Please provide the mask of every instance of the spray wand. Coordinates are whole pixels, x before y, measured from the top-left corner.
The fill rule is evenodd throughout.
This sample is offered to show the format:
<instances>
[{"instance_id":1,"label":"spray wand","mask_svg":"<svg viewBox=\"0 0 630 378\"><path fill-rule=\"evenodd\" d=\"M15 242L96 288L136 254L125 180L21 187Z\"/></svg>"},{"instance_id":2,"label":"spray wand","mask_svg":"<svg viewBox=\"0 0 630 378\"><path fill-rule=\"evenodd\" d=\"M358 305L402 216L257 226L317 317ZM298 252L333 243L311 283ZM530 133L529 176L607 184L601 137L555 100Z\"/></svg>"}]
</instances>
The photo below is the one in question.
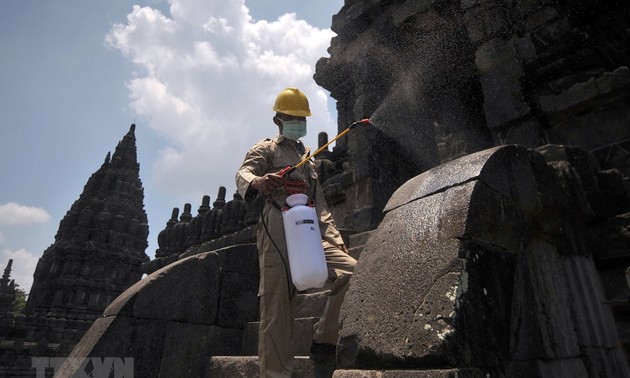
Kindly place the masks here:
<instances>
[{"instance_id":1,"label":"spray wand","mask_svg":"<svg viewBox=\"0 0 630 378\"><path fill-rule=\"evenodd\" d=\"M355 126L361 124L369 124L371 119L367 118L351 123L345 130L340 133L334 138L324 145L316 150L313 154L308 156L304 159L294 166L288 166L284 168L277 173L280 177L284 177L286 175L290 174L298 168L303 165L316 155L328 147L332 143L343 136L351 130Z\"/></svg>"}]
</instances>

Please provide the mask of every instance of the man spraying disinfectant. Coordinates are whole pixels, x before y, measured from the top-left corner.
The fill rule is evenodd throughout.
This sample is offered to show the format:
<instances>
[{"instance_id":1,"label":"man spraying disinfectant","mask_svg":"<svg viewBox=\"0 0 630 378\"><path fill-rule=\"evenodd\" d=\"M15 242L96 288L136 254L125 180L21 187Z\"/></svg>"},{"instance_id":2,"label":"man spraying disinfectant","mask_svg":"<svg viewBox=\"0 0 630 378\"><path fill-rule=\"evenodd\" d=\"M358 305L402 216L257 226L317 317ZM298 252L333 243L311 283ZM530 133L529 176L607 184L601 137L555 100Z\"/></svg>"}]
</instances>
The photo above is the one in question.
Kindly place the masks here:
<instances>
[{"instance_id":1,"label":"man spraying disinfectant","mask_svg":"<svg viewBox=\"0 0 630 378\"><path fill-rule=\"evenodd\" d=\"M296 278L298 288L321 286L321 272L316 272L314 278L294 267L290 268L288 242L292 244L291 250L297 252L301 249L300 242L306 236L285 237L285 230L295 236L298 228L284 228L283 211L298 214L292 224L317 224L324 257L325 264L324 281L328 278L332 285L323 314L315 326L310 355L310 359L321 360L334 357L339 336L339 312L356 260L350 256L326 204L322 190L318 182L314 163L308 159L310 152L300 140L306 133L306 117L311 116L308 99L298 88L287 88L276 97L273 120L280 132L276 137L258 142L247 153L243 163L236 175L237 190L248 202L261 194L265 199L257 232L257 243L260 267L260 322L258 351L261 377L290 377L293 370L293 353L292 342L296 303ZM311 209L288 210L292 206L303 207L310 205Z\"/></svg>"}]
</instances>

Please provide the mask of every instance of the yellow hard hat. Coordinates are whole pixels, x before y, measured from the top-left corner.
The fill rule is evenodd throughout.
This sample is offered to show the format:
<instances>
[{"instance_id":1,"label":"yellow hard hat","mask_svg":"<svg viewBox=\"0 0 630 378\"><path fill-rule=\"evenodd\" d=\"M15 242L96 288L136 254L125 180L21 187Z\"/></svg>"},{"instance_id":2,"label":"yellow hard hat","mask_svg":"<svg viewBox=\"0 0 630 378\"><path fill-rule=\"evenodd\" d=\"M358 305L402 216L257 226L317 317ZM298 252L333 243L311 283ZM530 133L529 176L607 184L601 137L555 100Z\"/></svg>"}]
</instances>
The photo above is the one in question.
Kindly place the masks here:
<instances>
[{"instance_id":1,"label":"yellow hard hat","mask_svg":"<svg viewBox=\"0 0 630 378\"><path fill-rule=\"evenodd\" d=\"M301 117L311 116L308 100L304 93L296 88L286 88L276 98L273 108L274 111L294 116Z\"/></svg>"}]
</instances>

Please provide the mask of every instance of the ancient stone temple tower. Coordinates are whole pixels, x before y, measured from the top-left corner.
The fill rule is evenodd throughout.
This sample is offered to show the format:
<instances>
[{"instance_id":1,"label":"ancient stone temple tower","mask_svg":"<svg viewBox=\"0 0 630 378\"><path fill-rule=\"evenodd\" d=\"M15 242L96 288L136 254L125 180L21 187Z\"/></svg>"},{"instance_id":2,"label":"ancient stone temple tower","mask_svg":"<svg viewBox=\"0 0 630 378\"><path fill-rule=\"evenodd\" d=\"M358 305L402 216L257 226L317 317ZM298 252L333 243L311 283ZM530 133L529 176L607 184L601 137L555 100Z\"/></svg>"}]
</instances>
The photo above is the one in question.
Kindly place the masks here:
<instances>
[{"instance_id":1,"label":"ancient stone temple tower","mask_svg":"<svg viewBox=\"0 0 630 378\"><path fill-rule=\"evenodd\" d=\"M16 289L14 280L10 279L10 275L12 267L13 260L10 259L4 271L2 278L0 278L0 316L5 317L10 310L16 296Z\"/></svg>"},{"instance_id":2,"label":"ancient stone temple tower","mask_svg":"<svg viewBox=\"0 0 630 378\"><path fill-rule=\"evenodd\" d=\"M101 316L105 307L122 292L141 278L140 265L149 260L145 252L148 234L147 216L144 210L144 195L137 162L135 128L132 123L129 131L118 144L113 155L108 154L103 164L89 179L82 193L61 221L54 243L44 252L38 263L34 276L34 281L26 308L28 329L26 337L36 340L44 339L48 342L74 344L97 317Z\"/></svg>"}]
</instances>

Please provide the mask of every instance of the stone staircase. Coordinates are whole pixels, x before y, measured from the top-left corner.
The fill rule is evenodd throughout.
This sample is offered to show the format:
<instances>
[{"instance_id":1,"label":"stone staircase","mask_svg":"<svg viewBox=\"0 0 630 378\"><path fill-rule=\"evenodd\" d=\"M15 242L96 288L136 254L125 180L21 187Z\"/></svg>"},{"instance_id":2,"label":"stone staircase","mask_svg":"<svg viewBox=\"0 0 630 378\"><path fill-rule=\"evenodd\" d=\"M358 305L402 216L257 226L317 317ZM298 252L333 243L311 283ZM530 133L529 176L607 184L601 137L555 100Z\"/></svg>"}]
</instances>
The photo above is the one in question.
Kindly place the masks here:
<instances>
[{"instance_id":1,"label":"stone staircase","mask_svg":"<svg viewBox=\"0 0 630 378\"><path fill-rule=\"evenodd\" d=\"M296 312L294 327L295 332L293 342L294 353L295 357L292 378L319 378L332 377L335 366L334 360L316 363L308 358L313 332L313 327L317 322L325 306L329 288L325 286L321 289L304 291L297 295ZM204 373L204 377L220 378L255 377L259 375L258 359L257 355L259 322L249 322L243 331L242 356L210 356ZM349 236L350 255L357 259L364 247L370 234L370 230L359 234Z\"/></svg>"},{"instance_id":2,"label":"stone staircase","mask_svg":"<svg viewBox=\"0 0 630 378\"><path fill-rule=\"evenodd\" d=\"M205 377L259 377L258 358L255 356L215 356L210 358L207 369L205 373ZM307 378L314 377L314 367L312 361L303 356L295 357L294 370L292 377L297 378Z\"/></svg>"},{"instance_id":3,"label":"stone staircase","mask_svg":"<svg viewBox=\"0 0 630 378\"><path fill-rule=\"evenodd\" d=\"M293 344L295 359L293 377L299 378L315 377L316 364L308 358L313 331L313 325L317 322L326 302L327 291L322 291L315 293L301 293L297 295L297 314L294 322L295 332ZM205 373L205 377L258 377L258 359L257 354L259 322L249 322L244 330L243 335L243 356L211 356ZM332 369L328 375L318 375L321 377L332 376ZM317 366L321 370L322 366Z\"/></svg>"}]
</instances>

